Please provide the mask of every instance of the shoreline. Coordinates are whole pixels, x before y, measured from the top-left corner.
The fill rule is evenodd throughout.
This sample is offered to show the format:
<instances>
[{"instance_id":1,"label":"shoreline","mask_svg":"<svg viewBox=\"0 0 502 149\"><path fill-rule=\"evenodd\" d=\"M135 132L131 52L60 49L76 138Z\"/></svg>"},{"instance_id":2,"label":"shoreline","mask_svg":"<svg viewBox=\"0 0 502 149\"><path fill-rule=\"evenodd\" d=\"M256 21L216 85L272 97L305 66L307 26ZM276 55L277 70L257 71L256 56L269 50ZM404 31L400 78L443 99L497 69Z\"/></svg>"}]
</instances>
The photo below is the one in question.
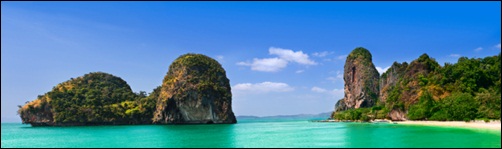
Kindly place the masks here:
<instances>
[{"instance_id":1,"label":"shoreline","mask_svg":"<svg viewBox=\"0 0 502 149\"><path fill-rule=\"evenodd\" d=\"M455 127L460 128L470 128L477 129L494 130L501 131L501 124L500 120L495 121L491 121L487 123L483 121L472 121L468 122L460 121L414 121L409 120L405 121L394 121L394 123L408 125L413 125L432 126Z\"/></svg>"},{"instance_id":2,"label":"shoreline","mask_svg":"<svg viewBox=\"0 0 502 149\"><path fill-rule=\"evenodd\" d=\"M479 129L501 131L501 122L500 120L496 120L488 122L488 123L481 120L477 120L468 122L462 121L415 121L411 120L399 121L393 121L385 119L377 119L375 120L369 121L369 123L391 123L395 124L412 125L430 126L451 127L462 128ZM320 120L316 121L312 121L315 122L361 122L361 121L339 120Z\"/></svg>"}]
</instances>

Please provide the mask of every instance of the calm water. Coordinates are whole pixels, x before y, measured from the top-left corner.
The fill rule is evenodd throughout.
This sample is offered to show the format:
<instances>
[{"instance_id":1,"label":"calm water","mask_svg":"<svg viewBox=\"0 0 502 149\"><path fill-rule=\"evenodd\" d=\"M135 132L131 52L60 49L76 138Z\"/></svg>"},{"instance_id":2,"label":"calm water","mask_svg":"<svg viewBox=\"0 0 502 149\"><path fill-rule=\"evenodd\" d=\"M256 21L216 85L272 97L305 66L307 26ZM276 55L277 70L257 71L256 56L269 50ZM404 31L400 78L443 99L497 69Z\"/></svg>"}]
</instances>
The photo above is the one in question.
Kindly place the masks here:
<instances>
[{"instance_id":1,"label":"calm water","mask_svg":"<svg viewBox=\"0 0 502 149\"><path fill-rule=\"evenodd\" d=\"M237 124L199 125L148 125L126 126L92 126L70 127L34 127L17 123L1 123L1 147L496 147L501 148L501 136L500 131L494 131L454 128L450 128L423 126L413 126L383 123L376 124L366 123L319 123L302 120L257 120L239 119Z\"/></svg>"}]
</instances>

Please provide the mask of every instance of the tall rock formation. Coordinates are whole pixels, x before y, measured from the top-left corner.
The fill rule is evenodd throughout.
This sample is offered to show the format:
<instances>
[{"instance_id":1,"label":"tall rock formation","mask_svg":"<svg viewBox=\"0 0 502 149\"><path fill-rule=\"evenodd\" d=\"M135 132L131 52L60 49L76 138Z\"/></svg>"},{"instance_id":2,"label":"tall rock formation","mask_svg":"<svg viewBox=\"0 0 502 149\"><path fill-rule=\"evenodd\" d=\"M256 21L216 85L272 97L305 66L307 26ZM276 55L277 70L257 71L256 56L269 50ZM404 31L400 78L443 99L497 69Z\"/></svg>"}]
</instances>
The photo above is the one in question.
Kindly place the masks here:
<instances>
[{"instance_id":1,"label":"tall rock formation","mask_svg":"<svg viewBox=\"0 0 502 149\"><path fill-rule=\"evenodd\" d=\"M344 90L345 95L344 98L338 101L335 106L335 112L339 111L343 111L349 109L355 109L363 107L370 107L374 105L377 100L379 91L379 74L372 62L372 55L366 48L358 47L351 52L347 57L346 62L344 66L344 83L345 81Z\"/></svg>"},{"instance_id":2,"label":"tall rock formation","mask_svg":"<svg viewBox=\"0 0 502 149\"><path fill-rule=\"evenodd\" d=\"M424 53L419 58L414 60L409 63L405 62L401 63L394 62L390 68L379 77L371 61L371 55L365 48L357 48L352 51L348 57L344 67L345 97L337 102L335 106L335 111L331 117L335 119L344 120L356 120L367 121L371 119L412 120L458 120L473 119L481 117L500 118L500 55L491 57L482 58L475 58L459 57L457 64L446 63L441 67L436 60ZM370 107L372 109L359 109L357 108Z\"/></svg>"},{"instance_id":3,"label":"tall rock formation","mask_svg":"<svg viewBox=\"0 0 502 149\"><path fill-rule=\"evenodd\" d=\"M154 115L153 122L163 124L207 123L236 123L236 119L232 110L231 104L232 98L229 80L226 76L226 72L216 60L201 54L185 54L177 58L170 66L167 74L164 79Z\"/></svg>"}]
</instances>

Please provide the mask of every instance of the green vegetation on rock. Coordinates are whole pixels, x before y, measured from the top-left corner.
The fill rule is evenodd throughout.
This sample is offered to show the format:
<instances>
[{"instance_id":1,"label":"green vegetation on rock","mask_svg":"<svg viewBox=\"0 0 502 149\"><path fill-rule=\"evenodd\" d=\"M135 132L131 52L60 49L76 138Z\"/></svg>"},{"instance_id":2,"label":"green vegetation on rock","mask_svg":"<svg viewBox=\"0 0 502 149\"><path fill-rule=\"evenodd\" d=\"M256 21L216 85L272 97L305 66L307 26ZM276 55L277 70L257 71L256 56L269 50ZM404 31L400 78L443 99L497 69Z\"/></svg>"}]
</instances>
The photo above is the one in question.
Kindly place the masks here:
<instances>
[{"instance_id":1,"label":"green vegetation on rock","mask_svg":"<svg viewBox=\"0 0 502 149\"><path fill-rule=\"evenodd\" d=\"M356 48L348 55L347 59L355 59L359 58L360 59L364 59L366 61L372 62L372 56L370 52L366 49L362 47L358 47Z\"/></svg>"},{"instance_id":2,"label":"green vegetation on rock","mask_svg":"<svg viewBox=\"0 0 502 149\"><path fill-rule=\"evenodd\" d=\"M163 119L154 114L164 115L166 111L170 114L167 118L178 123L196 123L200 122L207 123L237 123L231 108L231 94L229 81L223 68L216 60L201 54L188 54L182 55L171 64L162 85L154 89L148 96L146 92L133 93L129 85L121 78L102 72L93 72L77 78L73 78L57 85L50 91L43 95L39 95L38 98L19 107L18 113L21 117L23 123L31 124L33 126L62 126L85 125L140 124L162 123Z\"/></svg>"},{"instance_id":3,"label":"green vegetation on rock","mask_svg":"<svg viewBox=\"0 0 502 149\"><path fill-rule=\"evenodd\" d=\"M194 54L190 53L179 56L169 67L169 70L163 81L153 120L154 123L174 124L183 123L235 123L236 120L231 108L231 101L232 97L229 80L226 76L226 73L222 66L216 60L201 54Z\"/></svg>"},{"instance_id":4,"label":"green vegetation on rock","mask_svg":"<svg viewBox=\"0 0 502 149\"><path fill-rule=\"evenodd\" d=\"M394 115L390 115L391 111L401 111L405 119L416 120L438 120L442 121L451 120L463 120L465 121L477 119L500 119L501 105L501 61L500 54L483 58L474 58L460 57L456 64L446 63L441 67L435 60L426 54L422 54L419 58L413 61L409 65L405 62L401 64L396 62L384 73L380 76L380 92L378 96L378 101L372 108L380 109L379 111L369 110L369 108L352 109L336 112L333 116L334 119L347 120L365 120L366 117L373 118L380 118L399 119ZM366 58L371 55L363 48L357 48L348 57L360 57ZM379 116L377 112L383 112L387 116Z\"/></svg>"},{"instance_id":5,"label":"green vegetation on rock","mask_svg":"<svg viewBox=\"0 0 502 149\"><path fill-rule=\"evenodd\" d=\"M104 124L117 124L140 123L133 120L145 115L146 109L144 104L140 102L146 98L146 93L142 92L138 94L133 93L129 85L122 79L113 75L101 72L93 72L77 78L73 78L57 85L51 91L39 96L36 100L29 102L25 106L20 106L19 113L24 123L29 123L43 125L81 125ZM142 123L149 123L144 120Z\"/></svg>"}]
</instances>

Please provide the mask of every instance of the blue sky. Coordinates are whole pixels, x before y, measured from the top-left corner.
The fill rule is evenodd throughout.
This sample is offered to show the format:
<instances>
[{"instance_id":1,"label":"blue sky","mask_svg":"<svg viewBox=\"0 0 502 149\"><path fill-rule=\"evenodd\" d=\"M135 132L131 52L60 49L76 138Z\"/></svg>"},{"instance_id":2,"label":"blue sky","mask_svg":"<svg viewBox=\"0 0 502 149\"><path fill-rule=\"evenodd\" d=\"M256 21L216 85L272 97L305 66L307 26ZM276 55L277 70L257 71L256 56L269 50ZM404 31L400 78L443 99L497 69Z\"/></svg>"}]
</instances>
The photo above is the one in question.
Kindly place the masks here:
<instances>
[{"instance_id":1,"label":"blue sky","mask_svg":"<svg viewBox=\"0 0 502 149\"><path fill-rule=\"evenodd\" d=\"M214 58L222 64L231 83L233 95L233 110L236 115L254 115L259 116L301 114L313 114L332 111L337 100L343 98L343 67L346 55L355 48L361 46L366 48L373 54L373 62L380 70L384 70L394 62L410 62L426 52L442 65L446 62L456 62L459 56L476 57L492 56L500 53L501 27L501 2L1 2L1 110L2 121L21 121L16 114L17 107L49 91L59 83L91 72L102 71L118 76L128 82L134 92L145 91L150 92L160 84L171 62L180 55L190 52L204 54Z\"/></svg>"}]
</instances>

